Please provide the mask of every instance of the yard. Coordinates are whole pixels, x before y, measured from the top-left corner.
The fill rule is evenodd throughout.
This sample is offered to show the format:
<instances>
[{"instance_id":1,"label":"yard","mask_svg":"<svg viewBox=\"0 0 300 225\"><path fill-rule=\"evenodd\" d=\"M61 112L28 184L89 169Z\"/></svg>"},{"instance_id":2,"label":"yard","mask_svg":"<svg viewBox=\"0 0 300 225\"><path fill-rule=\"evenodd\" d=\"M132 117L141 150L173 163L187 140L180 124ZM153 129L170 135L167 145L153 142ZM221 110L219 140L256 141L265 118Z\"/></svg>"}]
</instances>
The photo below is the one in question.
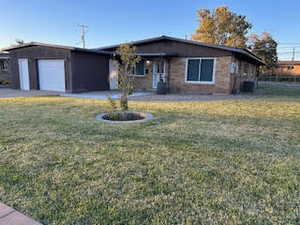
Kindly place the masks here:
<instances>
[{"instance_id":1,"label":"yard","mask_svg":"<svg viewBox=\"0 0 300 225\"><path fill-rule=\"evenodd\" d=\"M145 123L121 125L102 123L94 120L96 113L107 111L109 106L106 101L55 97L36 97L0 99L0 200L41 222L46 225L76 225L117 224L121 225L166 224L201 224L205 225L218 224L300 224L300 108L299 89L281 93L281 96L268 95L247 99L193 102L129 102L132 108L154 113L156 118Z\"/></svg>"}]
</instances>

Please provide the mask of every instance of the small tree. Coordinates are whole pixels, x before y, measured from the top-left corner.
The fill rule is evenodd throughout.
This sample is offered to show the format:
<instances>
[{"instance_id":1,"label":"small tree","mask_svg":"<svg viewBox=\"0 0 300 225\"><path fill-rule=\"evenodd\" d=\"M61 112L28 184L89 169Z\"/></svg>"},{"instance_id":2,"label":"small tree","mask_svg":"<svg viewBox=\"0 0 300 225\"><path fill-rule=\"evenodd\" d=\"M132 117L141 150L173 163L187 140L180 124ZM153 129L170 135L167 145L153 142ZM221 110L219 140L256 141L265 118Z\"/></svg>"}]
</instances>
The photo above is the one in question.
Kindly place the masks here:
<instances>
[{"instance_id":1,"label":"small tree","mask_svg":"<svg viewBox=\"0 0 300 225\"><path fill-rule=\"evenodd\" d=\"M134 89L134 81L133 70L136 65L140 60L140 57L136 55L136 48L133 46L129 44L121 44L117 50L116 52L117 52L118 57L120 57L119 64L118 78L119 86L121 90L120 106L122 111L124 111L128 110L128 96L130 92Z\"/></svg>"}]
</instances>

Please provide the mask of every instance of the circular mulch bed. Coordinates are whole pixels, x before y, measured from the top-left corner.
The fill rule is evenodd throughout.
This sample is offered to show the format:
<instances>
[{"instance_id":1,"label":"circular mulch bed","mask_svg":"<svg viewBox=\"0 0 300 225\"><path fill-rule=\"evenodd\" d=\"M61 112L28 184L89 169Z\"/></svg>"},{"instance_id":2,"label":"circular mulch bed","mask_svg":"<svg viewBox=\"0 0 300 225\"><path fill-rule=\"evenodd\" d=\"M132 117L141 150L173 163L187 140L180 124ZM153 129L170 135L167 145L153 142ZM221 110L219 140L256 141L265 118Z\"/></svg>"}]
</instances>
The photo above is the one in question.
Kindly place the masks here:
<instances>
[{"instance_id":1,"label":"circular mulch bed","mask_svg":"<svg viewBox=\"0 0 300 225\"><path fill-rule=\"evenodd\" d=\"M143 122L149 120L153 118L153 115L149 113L137 112L132 111L128 111L126 112L115 112L98 114L96 117L96 121L97 120L110 123L132 123Z\"/></svg>"}]
</instances>

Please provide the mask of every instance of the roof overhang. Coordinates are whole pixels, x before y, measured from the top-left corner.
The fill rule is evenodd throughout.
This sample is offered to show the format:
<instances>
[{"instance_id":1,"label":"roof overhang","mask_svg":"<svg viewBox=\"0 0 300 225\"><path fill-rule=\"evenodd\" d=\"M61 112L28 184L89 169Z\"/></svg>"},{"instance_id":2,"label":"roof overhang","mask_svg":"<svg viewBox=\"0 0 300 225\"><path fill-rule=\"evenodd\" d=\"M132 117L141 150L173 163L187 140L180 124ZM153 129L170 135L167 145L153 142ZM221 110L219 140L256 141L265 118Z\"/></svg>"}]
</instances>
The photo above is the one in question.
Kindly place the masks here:
<instances>
[{"instance_id":1,"label":"roof overhang","mask_svg":"<svg viewBox=\"0 0 300 225\"><path fill-rule=\"evenodd\" d=\"M178 56L178 54L174 53L137 53L136 55L143 57L167 57Z\"/></svg>"},{"instance_id":2,"label":"roof overhang","mask_svg":"<svg viewBox=\"0 0 300 225\"><path fill-rule=\"evenodd\" d=\"M222 45L213 44L196 41L172 37L163 35L163 36L152 38L137 41L129 42L130 44L134 45L138 45L155 42L165 40L180 42L198 46L202 46L205 47L218 49L244 55L245 56L253 60L258 64L262 65L266 64L257 56L247 49L231 47ZM108 50L116 48L120 46L120 44L116 45L115 45L103 47L95 49L96 50Z\"/></svg>"}]
</instances>

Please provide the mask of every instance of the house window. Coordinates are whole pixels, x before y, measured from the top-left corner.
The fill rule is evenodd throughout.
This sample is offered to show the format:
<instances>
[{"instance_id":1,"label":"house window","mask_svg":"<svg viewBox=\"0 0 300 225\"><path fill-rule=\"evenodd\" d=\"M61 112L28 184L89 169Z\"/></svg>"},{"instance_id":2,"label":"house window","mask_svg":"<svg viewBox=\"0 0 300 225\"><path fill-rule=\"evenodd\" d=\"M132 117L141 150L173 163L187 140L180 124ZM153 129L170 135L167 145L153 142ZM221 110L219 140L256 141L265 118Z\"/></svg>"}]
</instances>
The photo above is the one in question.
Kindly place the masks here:
<instances>
[{"instance_id":1,"label":"house window","mask_svg":"<svg viewBox=\"0 0 300 225\"><path fill-rule=\"evenodd\" d=\"M195 59L188 59L187 62L186 82L191 83L213 83L214 81L214 71L215 59L209 58L199 58Z\"/></svg>"},{"instance_id":2,"label":"house window","mask_svg":"<svg viewBox=\"0 0 300 225\"><path fill-rule=\"evenodd\" d=\"M134 69L134 75L139 76L144 76L145 74L145 62L144 60L140 60L136 65Z\"/></svg>"},{"instance_id":3,"label":"house window","mask_svg":"<svg viewBox=\"0 0 300 225\"><path fill-rule=\"evenodd\" d=\"M8 62L7 59L4 63L4 71L8 71Z\"/></svg>"},{"instance_id":4,"label":"house window","mask_svg":"<svg viewBox=\"0 0 300 225\"><path fill-rule=\"evenodd\" d=\"M1 61L0 62L0 71L7 71L8 69L8 62L5 60Z\"/></svg>"}]
</instances>

